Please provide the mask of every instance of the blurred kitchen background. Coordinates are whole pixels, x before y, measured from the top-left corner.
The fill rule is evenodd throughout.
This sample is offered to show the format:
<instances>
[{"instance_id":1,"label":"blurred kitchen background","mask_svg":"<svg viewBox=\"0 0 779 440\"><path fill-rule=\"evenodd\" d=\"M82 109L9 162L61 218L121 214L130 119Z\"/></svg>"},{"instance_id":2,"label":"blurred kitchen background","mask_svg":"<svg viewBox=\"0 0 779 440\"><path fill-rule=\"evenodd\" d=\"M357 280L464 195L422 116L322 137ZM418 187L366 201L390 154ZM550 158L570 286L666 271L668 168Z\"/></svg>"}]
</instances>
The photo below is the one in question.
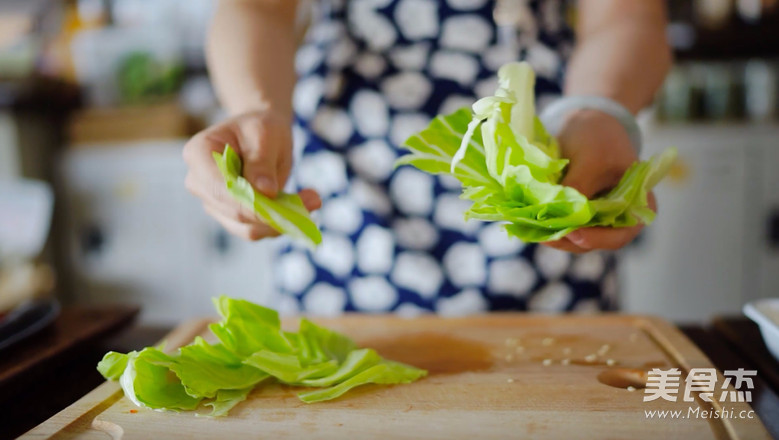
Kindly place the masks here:
<instances>
[{"instance_id":1,"label":"blurred kitchen background","mask_svg":"<svg viewBox=\"0 0 779 440\"><path fill-rule=\"evenodd\" d=\"M229 236L204 214L199 202L184 190L185 167L179 150L190 135L222 116L207 77L202 46L214 0L0 0L0 244L0 309L0 313L25 297L53 293L64 303L124 302L143 305L142 322L169 325L191 316L210 315L210 297L220 293L273 304L272 242L247 243ZM680 322L702 321L716 314L738 313L746 301L779 294L779 57L779 0L670 0L671 24L667 30L676 52L676 63L654 107L640 117L645 131L645 157L670 145L677 146L681 155L669 178L656 190L661 209L657 221L624 253L619 286L624 311L655 314Z\"/></svg>"}]
</instances>

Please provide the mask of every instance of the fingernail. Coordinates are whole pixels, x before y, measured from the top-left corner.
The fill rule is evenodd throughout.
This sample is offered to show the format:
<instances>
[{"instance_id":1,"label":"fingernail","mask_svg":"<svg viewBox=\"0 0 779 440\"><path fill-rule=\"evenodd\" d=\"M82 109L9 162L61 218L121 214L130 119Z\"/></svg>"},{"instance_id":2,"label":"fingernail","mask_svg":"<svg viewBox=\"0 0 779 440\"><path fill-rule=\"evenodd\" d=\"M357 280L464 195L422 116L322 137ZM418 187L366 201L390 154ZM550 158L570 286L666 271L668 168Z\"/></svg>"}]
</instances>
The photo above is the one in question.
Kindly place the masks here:
<instances>
[{"instance_id":1,"label":"fingernail","mask_svg":"<svg viewBox=\"0 0 779 440\"><path fill-rule=\"evenodd\" d=\"M577 232L571 232L571 233L566 236L566 237L570 241L578 246L582 247L586 247L586 243L581 233Z\"/></svg>"},{"instance_id":2,"label":"fingernail","mask_svg":"<svg viewBox=\"0 0 779 440\"><path fill-rule=\"evenodd\" d=\"M255 185L259 190L263 192L274 193L277 191L276 184L274 180L268 177L262 176L264 177L258 177L255 181Z\"/></svg>"}]
</instances>

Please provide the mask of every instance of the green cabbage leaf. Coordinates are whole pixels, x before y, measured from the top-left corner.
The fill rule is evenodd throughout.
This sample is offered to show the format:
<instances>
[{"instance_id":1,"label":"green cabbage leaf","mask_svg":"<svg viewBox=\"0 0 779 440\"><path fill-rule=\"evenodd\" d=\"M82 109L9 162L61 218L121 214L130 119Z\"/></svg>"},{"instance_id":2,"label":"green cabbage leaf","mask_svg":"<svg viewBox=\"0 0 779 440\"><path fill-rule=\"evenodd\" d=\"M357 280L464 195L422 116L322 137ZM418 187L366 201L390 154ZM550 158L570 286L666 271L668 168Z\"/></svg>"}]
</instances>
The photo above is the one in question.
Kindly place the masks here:
<instances>
[{"instance_id":1,"label":"green cabbage leaf","mask_svg":"<svg viewBox=\"0 0 779 440\"><path fill-rule=\"evenodd\" d=\"M157 410L184 411L197 409L202 405L212 407L209 416L222 416L248 397L252 390L263 384L273 382L318 389L299 393L300 400L309 403L335 399L354 387L366 384L394 384L409 383L426 375L426 371L404 364L383 359L375 350L359 347L346 336L302 318L297 333L281 330L281 322L277 311L246 301L222 296L214 299L214 304L222 319L208 327L217 339L213 344L198 336L191 344L179 348L175 353L167 353L157 346L127 353L108 352L98 364L97 369L107 380L118 380L127 398L139 406Z\"/></svg>"},{"instance_id":2,"label":"green cabbage leaf","mask_svg":"<svg viewBox=\"0 0 779 440\"><path fill-rule=\"evenodd\" d=\"M223 153L213 152L213 157L224 179L228 192L240 203L254 212L257 217L281 234L285 234L310 247L318 245L322 239L320 230L310 216L298 194L280 193L274 200L258 192L242 175L242 160L230 145L226 145Z\"/></svg>"},{"instance_id":3,"label":"green cabbage leaf","mask_svg":"<svg viewBox=\"0 0 779 440\"><path fill-rule=\"evenodd\" d=\"M397 160L397 166L410 165L428 173L454 176L463 185L462 198L473 202L464 218L504 223L508 235L529 242L541 242L557 240L577 229L594 226L623 227L652 223L655 214L648 206L647 195L669 170L676 157L676 149L670 148L644 162L638 162L626 171L618 185L605 195L591 200L575 189L561 184L568 161L560 156L560 148L555 138L549 134L535 113L534 100L535 75L529 64L516 62L505 65L498 71L499 85L495 95L478 100L471 109L463 108L451 114L438 116L422 131L411 136L403 145L411 152Z\"/></svg>"}]
</instances>

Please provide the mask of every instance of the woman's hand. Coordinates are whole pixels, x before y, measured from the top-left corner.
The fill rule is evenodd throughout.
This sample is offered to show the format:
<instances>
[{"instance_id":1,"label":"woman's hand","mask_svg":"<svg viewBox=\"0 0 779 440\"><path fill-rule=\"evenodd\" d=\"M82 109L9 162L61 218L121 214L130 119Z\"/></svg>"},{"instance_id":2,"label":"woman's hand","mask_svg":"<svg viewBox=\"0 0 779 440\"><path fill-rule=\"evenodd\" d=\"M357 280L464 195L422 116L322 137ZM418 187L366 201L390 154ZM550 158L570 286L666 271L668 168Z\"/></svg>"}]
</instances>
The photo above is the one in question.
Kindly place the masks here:
<instances>
[{"instance_id":1,"label":"woman's hand","mask_svg":"<svg viewBox=\"0 0 779 440\"><path fill-rule=\"evenodd\" d=\"M558 138L562 156L570 160L567 171L562 183L576 189L590 199L616 186L624 173L632 163L639 159L627 133L618 121L609 115L593 110L581 110L570 115ZM580 229L569 234L560 240L543 244L559 249L576 253L581 253L599 249L615 250L627 245L638 235L644 225L639 225L632 227L614 228L608 227L593 227ZM654 195L649 193L649 204L651 209L657 210Z\"/></svg>"},{"instance_id":2,"label":"woman's hand","mask_svg":"<svg viewBox=\"0 0 779 440\"><path fill-rule=\"evenodd\" d=\"M234 200L227 190L222 176L216 166L211 152L222 152L226 144L230 144L243 159L243 176L260 192L273 198L281 191L289 175L292 163L292 144L290 123L289 119L267 111L255 111L242 114L215 125L197 134L184 147L183 156L189 168L186 180L187 189L202 200L205 210L233 235L249 240L257 240L266 237L279 235L276 231L264 223L249 209ZM304 190L299 193L305 206L310 211L321 207L321 200L314 190Z\"/></svg>"}]
</instances>

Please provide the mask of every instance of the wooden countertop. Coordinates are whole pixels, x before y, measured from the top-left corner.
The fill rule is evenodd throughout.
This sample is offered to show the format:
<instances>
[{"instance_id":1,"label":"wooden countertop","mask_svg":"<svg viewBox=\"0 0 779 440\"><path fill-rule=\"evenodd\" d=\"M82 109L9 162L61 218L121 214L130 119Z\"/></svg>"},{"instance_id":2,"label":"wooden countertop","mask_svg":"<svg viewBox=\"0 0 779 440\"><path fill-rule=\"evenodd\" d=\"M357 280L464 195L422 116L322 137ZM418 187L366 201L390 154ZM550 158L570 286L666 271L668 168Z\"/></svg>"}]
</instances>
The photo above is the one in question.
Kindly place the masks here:
<instances>
[{"instance_id":1,"label":"wooden countertop","mask_svg":"<svg viewBox=\"0 0 779 440\"><path fill-rule=\"evenodd\" d=\"M106 346L115 345L106 339L131 325L139 310L137 307L118 306L99 307L66 307L52 324L40 332L0 352L0 411L3 421L0 438L14 438L62 409L102 382L102 378L94 368L106 350ZM138 344L154 343L152 339L139 338Z\"/></svg>"}]
</instances>

